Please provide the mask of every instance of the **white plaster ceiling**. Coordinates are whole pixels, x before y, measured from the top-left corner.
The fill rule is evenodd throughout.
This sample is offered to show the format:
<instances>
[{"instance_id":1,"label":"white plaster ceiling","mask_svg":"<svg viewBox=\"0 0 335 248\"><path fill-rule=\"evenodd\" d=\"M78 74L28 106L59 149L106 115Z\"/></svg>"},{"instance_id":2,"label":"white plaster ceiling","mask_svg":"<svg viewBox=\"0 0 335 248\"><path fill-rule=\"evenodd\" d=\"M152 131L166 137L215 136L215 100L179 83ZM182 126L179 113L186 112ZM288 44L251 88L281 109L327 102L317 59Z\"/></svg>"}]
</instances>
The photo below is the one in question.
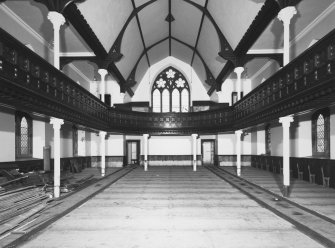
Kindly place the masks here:
<instances>
[{"instance_id":1,"label":"white plaster ceiling","mask_svg":"<svg viewBox=\"0 0 335 248\"><path fill-rule=\"evenodd\" d=\"M116 63L116 65L122 74L124 78L127 78L131 72L132 69L135 65L142 52L144 49L141 39L140 33L137 25L137 21L138 20L134 19L129 23L125 32L121 48L121 52L124 56L120 61Z\"/></svg>"},{"instance_id":2,"label":"white plaster ceiling","mask_svg":"<svg viewBox=\"0 0 335 248\"><path fill-rule=\"evenodd\" d=\"M176 58L188 64L191 64L192 54L193 56L193 50L192 50L179 42L174 40L172 40L171 43L171 55Z\"/></svg>"},{"instance_id":3,"label":"white plaster ceiling","mask_svg":"<svg viewBox=\"0 0 335 248\"><path fill-rule=\"evenodd\" d=\"M169 44L168 40L166 40L149 50L148 54L149 58L151 64L154 64L165 58L169 56Z\"/></svg>"},{"instance_id":4,"label":"white plaster ceiling","mask_svg":"<svg viewBox=\"0 0 335 248\"><path fill-rule=\"evenodd\" d=\"M79 9L95 33L106 50L109 51L122 28L126 22L132 11L133 7L131 1L119 0L87 0L77 5Z\"/></svg>"},{"instance_id":5,"label":"white plaster ceiling","mask_svg":"<svg viewBox=\"0 0 335 248\"><path fill-rule=\"evenodd\" d=\"M176 20L172 22L172 36L190 45L195 46L202 15L202 12L198 9L183 1L172 1L172 4L171 4L173 16Z\"/></svg>"},{"instance_id":6,"label":"white plaster ceiling","mask_svg":"<svg viewBox=\"0 0 335 248\"><path fill-rule=\"evenodd\" d=\"M162 0L158 0L145 8L139 12L139 18L143 33L144 39L146 46L149 46L168 36L169 34L169 24L164 20L168 14L168 1Z\"/></svg>"}]
</instances>

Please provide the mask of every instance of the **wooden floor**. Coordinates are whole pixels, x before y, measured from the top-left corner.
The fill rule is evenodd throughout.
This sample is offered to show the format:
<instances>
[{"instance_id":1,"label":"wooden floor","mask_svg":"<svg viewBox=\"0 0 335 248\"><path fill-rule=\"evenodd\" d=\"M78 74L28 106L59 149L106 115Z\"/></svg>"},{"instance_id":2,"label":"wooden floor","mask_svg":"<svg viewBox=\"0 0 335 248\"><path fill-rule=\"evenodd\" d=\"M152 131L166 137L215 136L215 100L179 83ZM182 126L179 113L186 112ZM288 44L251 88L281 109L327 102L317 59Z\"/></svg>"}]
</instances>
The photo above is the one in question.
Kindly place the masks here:
<instances>
[{"instance_id":1,"label":"wooden floor","mask_svg":"<svg viewBox=\"0 0 335 248\"><path fill-rule=\"evenodd\" d=\"M134 170L81 206L54 223L22 247L63 247L138 247L154 248L165 247L193 247L241 247L245 248L252 247L314 247L312 248L323 247L307 236L301 233L292 225L258 204L205 168L199 168L198 172L193 172L191 167L150 167L148 173L139 168Z\"/></svg>"},{"instance_id":2,"label":"wooden floor","mask_svg":"<svg viewBox=\"0 0 335 248\"><path fill-rule=\"evenodd\" d=\"M313 210L335 220L335 189L331 188L326 188L320 185L313 184L302 180L291 178L291 183L289 199L297 203ZM242 171L242 177L249 181L250 181L267 189L278 194L281 194L282 180L282 176L275 174L271 172L251 167L244 167ZM229 171L235 173L235 167L225 167L224 169Z\"/></svg>"}]
</instances>

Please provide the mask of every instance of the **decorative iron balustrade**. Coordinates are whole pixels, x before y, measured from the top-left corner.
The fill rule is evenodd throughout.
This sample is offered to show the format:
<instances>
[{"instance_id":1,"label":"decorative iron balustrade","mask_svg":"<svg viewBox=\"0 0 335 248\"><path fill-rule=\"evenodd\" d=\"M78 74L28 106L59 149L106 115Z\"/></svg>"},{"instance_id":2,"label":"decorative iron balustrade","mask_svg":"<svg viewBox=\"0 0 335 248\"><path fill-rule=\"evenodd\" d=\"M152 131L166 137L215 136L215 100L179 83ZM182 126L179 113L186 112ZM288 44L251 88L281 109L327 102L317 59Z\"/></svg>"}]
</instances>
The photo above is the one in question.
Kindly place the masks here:
<instances>
[{"instance_id":1,"label":"decorative iron balustrade","mask_svg":"<svg viewBox=\"0 0 335 248\"><path fill-rule=\"evenodd\" d=\"M247 95L233 106L209 111L185 113L148 113L119 110L109 107L82 87L33 52L0 28L0 101L24 111L36 112L48 116L53 116L94 129L115 132L165 134L182 134L231 131L252 126L285 115L308 109L316 102L326 104L334 101L335 86L334 82L335 52L335 30L330 33Z\"/></svg>"}]
</instances>

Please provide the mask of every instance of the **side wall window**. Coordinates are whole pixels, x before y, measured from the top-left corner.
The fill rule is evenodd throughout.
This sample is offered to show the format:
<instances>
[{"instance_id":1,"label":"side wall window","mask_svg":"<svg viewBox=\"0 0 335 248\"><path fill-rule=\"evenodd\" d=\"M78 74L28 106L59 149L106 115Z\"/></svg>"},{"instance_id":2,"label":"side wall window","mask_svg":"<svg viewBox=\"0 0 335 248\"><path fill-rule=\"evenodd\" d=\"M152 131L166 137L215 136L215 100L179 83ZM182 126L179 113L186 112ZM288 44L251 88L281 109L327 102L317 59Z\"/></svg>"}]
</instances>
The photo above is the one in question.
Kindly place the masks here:
<instances>
[{"instance_id":1,"label":"side wall window","mask_svg":"<svg viewBox=\"0 0 335 248\"><path fill-rule=\"evenodd\" d=\"M32 156L32 120L30 116L28 114L20 112L17 112L15 115L15 150L16 158L31 158Z\"/></svg>"},{"instance_id":2,"label":"side wall window","mask_svg":"<svg viewBox=\"0 0 335 248\"><path fill-rule=\"evenodd\" d=\"M312 119L312 140L313 152L313 156L324 157L328 157L329 159L330 153L330 112L328 108L326 108L318 111L313 114Z\"/></svg>"}]
</instances>

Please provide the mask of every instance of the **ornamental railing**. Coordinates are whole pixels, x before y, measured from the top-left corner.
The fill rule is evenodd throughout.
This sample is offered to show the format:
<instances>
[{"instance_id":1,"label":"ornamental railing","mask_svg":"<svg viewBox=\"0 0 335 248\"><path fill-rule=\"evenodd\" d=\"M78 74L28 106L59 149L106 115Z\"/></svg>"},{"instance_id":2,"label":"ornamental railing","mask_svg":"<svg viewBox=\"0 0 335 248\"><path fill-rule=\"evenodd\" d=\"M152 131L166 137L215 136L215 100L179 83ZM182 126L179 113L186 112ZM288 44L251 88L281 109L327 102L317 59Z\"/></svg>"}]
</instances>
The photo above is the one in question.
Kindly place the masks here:
<instances>
[{"instance_id":1,"label":"ornamental railing","mask_svg":"<svg viewBox=\"0 0 335 248\"><path fill-rule=\"evenodd\" d=\"M98 130L140 133L180 134L197 132L206 132L210 133L228 131L249 127L281 116L311 108L312 104L328 104L334 101L335 86L334 82L335 52L335 30L330 33L247 95L233 106L209 111L186 113L145 113L119 110L109 107L93 95L18 41L0 28L0 101L24 111L34 112L48 116L52 116L64 119L68 121Z\"/></svg>"},{"instance_id":2,"label":"ornamental railing","mask_svg":"<svg viewBox=\"0 0 335 248\"><path fill-rule=\"evenodd\" d=\"M335 73L335 29L322 39L293 60L256 88L234 105L234 114L235 126L243 126L246 124L262 123L268 118L294 113L308 108L315 100L323 98L330 94L334 95L334 86Z\"/></svg>"}]
</instances>

